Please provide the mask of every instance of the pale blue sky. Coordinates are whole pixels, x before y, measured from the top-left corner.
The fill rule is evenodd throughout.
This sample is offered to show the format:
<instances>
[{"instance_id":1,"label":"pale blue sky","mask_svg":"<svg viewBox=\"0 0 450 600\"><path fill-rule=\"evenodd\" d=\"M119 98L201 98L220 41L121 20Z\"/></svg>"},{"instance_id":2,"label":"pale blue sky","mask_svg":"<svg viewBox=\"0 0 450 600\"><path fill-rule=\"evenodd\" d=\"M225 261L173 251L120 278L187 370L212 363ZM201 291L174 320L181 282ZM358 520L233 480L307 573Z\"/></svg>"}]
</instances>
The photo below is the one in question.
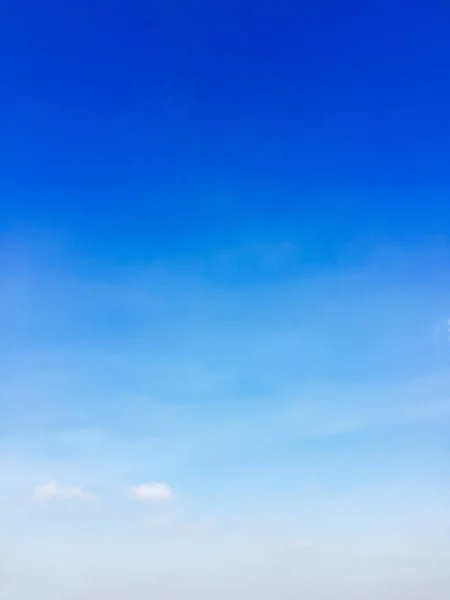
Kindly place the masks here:
<instances>
[{"instance_id":1,"label":"pale blue sky","mask_svg":"<svg viewBox=\"0 0 450 600\"><path fill-rule=\"evenodd\" d=\"M226 584L258 595L258 586L275 587L284 598L309 587L321 599L333 590L362 587L372 599L374 577L382 587L394 577L405 591L418 579L440 586L449 557L450 491L448 484L449 346L446 315L445 251L436 243L418 248L382 245L350 263L279 275L302 249L289 241L290 252L280 259L280 244L260 244L257 251L238 246L206 251L204 260L185 257L141 265L107 266L107 262L68 264L64 257L69 250L59 238L28 233L5 236L2 257L2 351L2 542L10 585L14 587L15 569L36 569L38 579L57 568L62 580L53 584L56 596L76 588L84 596L118 578L126 588L145 594L155 587L178 598L174 579L188 595L226 593ZM259 277L250 283L230 278L229 255L252 264ZM155 481L169 486L173 498L135 498L131 489ZM54 481L59 487L39 500L35 492ZM363 561L355 581L355 561Z\"/></svg>"}]
</instances>

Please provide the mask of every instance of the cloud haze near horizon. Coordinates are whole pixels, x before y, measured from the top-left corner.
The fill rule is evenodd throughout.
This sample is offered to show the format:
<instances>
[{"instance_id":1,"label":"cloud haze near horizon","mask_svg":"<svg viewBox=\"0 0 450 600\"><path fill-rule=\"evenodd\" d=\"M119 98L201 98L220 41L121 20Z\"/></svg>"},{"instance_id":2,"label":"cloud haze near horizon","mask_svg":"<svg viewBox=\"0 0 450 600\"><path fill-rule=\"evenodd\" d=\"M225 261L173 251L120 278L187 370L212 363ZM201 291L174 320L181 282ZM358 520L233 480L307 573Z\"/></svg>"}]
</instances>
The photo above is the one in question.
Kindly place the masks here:
<instances>
[{"instance_id":1,"label":"cloud haze near horizon","mask_svg":"<svg viewBox=\"0 0 450 600\"><path fill-rule=\"evenodd\" d=\"M300 592L327 600L342 589L343 597L396 598L398 593L422 599L434 585L436 598L444 598L448 585L444 565L449 556L450 495L445 475L450 411L447 342L435 339L434 328L439 319L440 273L411 280L400 249L389 249L383 258L374 256L358 266L326 269L314 274L295 274L274 285L227 281L212 284L197 261L116 270L112 278L99 271L82 277L38 257L46 247L4 246L3 261L12 265L1 286L12 293L2 297L2 326L18 344L2 343L2 382L3 412L1 445L5 583L14 598L20 598L23 577L13 573L34 573L46 597L62 597L73 588L83 598L159 595L178 598L247 596L293 598ZM13 263L21 254L22 266Z\"/></svg>"}]
</instances>

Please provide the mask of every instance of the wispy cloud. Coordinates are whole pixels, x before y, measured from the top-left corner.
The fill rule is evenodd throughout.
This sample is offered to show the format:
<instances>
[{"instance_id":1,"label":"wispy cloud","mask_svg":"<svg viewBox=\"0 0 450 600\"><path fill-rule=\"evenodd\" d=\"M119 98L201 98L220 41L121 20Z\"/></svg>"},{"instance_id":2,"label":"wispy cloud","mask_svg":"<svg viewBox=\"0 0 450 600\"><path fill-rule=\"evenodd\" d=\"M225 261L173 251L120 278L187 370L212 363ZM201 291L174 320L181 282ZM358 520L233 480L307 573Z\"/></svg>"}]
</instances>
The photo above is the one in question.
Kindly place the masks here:
<instances>
[{"instance_id":1,"label":"wispy cloud","mask_svg":"<svg viewBox=\"0 0 450 600\"><path fill-rule=\"evenodd\" d=\"M78 486L64 486L52 480L51 482L37 486L34 490L33 495L34 499L40 501L49 501L58 499L67 500L80 500L92 498L92 494Z\"/></svg>"},{"instance_id":2,"label":"wispy cloud","mask_svg":"<svg viewBox=\"0 0 450 600\"><path fill-rule=\"evenodd\" d=\"M146 502L157 502L166 501L174 499L174 495L172 489L166 483L153 482L155 483L146 483L130 488L130 495L133 499Z\"/></svg>"}]
</instances>

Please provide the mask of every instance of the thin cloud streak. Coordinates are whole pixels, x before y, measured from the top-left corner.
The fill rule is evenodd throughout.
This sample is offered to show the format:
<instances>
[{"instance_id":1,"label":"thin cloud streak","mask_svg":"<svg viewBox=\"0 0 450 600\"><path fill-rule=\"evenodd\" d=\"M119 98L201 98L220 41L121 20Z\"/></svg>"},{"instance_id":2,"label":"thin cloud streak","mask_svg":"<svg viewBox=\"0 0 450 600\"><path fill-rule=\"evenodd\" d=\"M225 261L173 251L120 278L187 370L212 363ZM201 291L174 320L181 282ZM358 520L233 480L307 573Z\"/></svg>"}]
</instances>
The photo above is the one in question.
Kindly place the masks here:
<instances>
[{"instance_id":1,"label":"thin cloud streak","mask_svg":"<svg viewBox=\"0 0 450 600\"><path fill-rule=\"evenodd\" d=\"M63 500L82 500L92 498L94 495L77 486L64 486L55 481L51 481L51 482L37 486L34 490L33 495L34 499L41 502L56 500L58 499Z\"/></svg>"}]
</instances>

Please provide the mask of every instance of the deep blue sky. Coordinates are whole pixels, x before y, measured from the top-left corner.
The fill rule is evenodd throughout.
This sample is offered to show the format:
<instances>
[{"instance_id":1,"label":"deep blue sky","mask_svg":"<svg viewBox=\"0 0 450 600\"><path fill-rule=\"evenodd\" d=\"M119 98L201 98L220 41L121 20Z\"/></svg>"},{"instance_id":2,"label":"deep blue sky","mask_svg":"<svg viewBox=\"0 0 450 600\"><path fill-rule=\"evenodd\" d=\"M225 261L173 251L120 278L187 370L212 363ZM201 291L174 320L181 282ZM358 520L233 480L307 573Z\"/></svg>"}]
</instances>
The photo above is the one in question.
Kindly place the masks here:
<instances>
[{"instance_id":1,"label":"deep blue sky","mask_svg":"<svg viewBox=\"0 0 450 600\"><path fill-rule=\"evenodd\" d=\"M7 224L16 223L58 228L83 247L99 239L113 250L119 235L123 236L122 251L150 254L194 251L199 239L222 242L236 232L286 232L295 237L312 230L311 252L319 258L337 252L350 239L372 235L403 236L436 233L448 225L450 79L448 75L450 10L444 3L365 2L361 3L326 2L112 2L3 2L1 24L1 186Z\"/></svg>"}]
</instances>

